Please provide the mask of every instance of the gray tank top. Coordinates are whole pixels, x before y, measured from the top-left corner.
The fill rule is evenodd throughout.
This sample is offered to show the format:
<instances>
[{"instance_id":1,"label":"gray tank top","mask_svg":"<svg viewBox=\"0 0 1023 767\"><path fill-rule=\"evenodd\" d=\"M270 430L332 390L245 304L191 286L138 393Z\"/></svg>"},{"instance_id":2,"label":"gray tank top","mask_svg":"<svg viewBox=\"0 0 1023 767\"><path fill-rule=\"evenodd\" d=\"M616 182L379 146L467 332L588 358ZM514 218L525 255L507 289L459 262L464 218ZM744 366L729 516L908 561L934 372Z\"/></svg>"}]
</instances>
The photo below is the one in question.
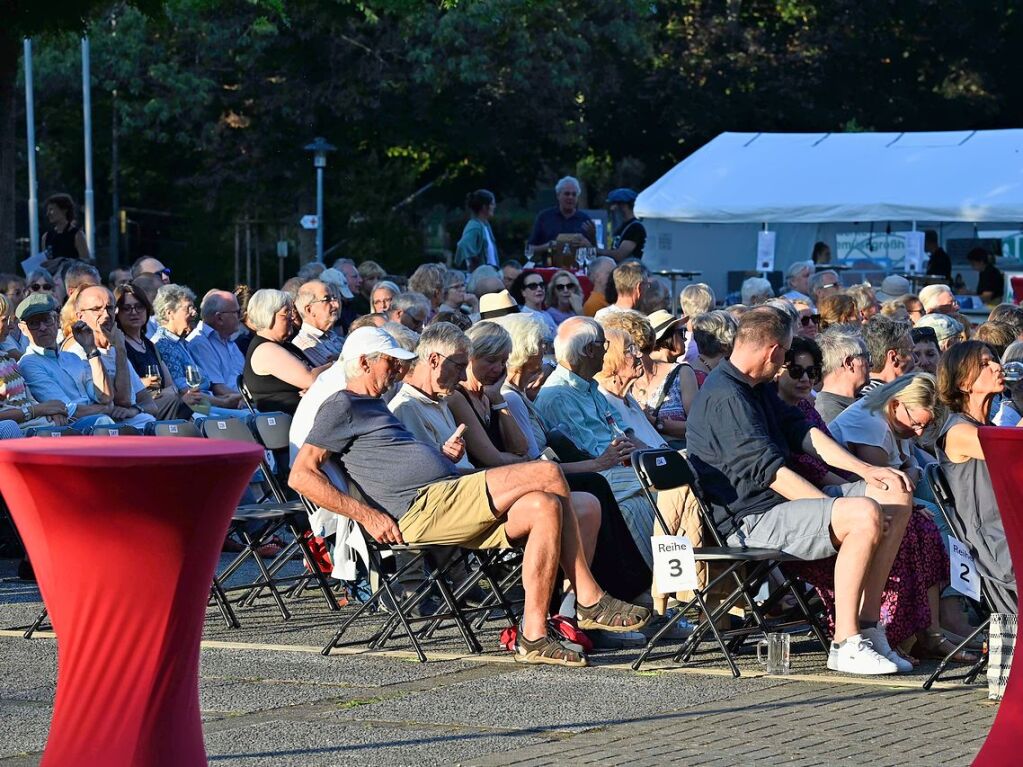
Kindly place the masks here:
<instances>
[{"instance_id":1,"label":"gray tank top","mask_svg":"<svg viewBox=\"0 0 1023 767\"><path fill-rule=\"evenodd\" d=\"M982 574L1010 588L1015 588L1015 579L1004 530L986 461L974 459L969 459L961 463L953 463L944 452L947 431L959 424L981 425L970 417L960 413L952 413L941 429L936 445L938 458L955 500L957 513L962 522L968 540L964 541L972 550Z\"/></svg>"}]
</instances>

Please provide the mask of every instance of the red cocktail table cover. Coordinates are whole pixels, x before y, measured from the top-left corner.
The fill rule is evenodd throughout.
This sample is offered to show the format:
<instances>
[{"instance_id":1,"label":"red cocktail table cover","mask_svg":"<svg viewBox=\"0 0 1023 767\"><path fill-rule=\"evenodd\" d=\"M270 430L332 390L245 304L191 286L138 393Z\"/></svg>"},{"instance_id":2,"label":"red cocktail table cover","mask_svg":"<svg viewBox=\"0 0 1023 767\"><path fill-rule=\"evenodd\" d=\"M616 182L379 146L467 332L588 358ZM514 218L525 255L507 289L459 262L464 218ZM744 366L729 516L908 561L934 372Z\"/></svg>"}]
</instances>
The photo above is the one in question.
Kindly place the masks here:
<instances>
[{"instance_id":1,"label":"red cocktail table cover","mask_svg":"<svg viewBox=\"0 0 1023 767\"><path fill-rule=\"evenodd\" d=\"M0 486L29 553L58 641L58 675L55 705L42 765L89 767L206 765L198 697L198 665L201 636L211 581L231 515L263 452L257 446L197 439L142 437L78 437L17 440L0 442Z\"/></svg>"},{"instance_id":2,"label":"red cocktail table cover","mask_svg":"<svg viewBox=\"0 0 1023 767\"><path fill-rule=\"evenodd\" d=\"M1015 572L1019 573L1019 563L1023 562L1023 462L1019 457L1023 452L1023 428L981 427L980 440L991 477ZM1014 766L1023 762L1020 746L1023 729L1023 664L1015 664L1015 670L1010 672L1005 692L993 725L973 764L986 767L999 765ZM1023 641L1018 631L1015 648L1023 652Z\"/></svg>"}]
</instances>

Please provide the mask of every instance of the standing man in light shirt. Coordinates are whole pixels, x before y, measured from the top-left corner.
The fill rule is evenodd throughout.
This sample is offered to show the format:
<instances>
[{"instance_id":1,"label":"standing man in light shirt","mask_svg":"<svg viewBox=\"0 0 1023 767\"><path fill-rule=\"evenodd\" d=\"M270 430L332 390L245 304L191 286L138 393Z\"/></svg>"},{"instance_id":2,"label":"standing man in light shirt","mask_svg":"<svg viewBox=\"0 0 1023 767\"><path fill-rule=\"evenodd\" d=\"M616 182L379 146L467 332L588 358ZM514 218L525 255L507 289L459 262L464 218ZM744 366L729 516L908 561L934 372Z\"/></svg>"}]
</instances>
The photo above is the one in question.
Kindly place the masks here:
<instances>
[{"instance_id":1,"label":"standing man in light shirt","mask_svg":"<svg viewBox=\"0 0 1023 767\"><path fill-rule=\"evenodd\" d=\"M303 351L315 368L337 361L344 341L333 329L340 312L340 301L327 284L317 280L311 280L300 287L294 304L302 321L302 326L292 343Z\"/></svg>"},{"instance_id":2,"label":"standing man in light shirt","mask_svg":"<svg viewBox=\"0 0 1023 767\"><path fill-rule=\"evenodd\" d=\"M240 307L234 294L228 291L213 289L204 296L200 308L201 320L188 337L189 350L210 380L212 393L219 396L238 394L237 381L244 368L244 357L232 338L240 325Z\"/></svg>"}]
</instances>

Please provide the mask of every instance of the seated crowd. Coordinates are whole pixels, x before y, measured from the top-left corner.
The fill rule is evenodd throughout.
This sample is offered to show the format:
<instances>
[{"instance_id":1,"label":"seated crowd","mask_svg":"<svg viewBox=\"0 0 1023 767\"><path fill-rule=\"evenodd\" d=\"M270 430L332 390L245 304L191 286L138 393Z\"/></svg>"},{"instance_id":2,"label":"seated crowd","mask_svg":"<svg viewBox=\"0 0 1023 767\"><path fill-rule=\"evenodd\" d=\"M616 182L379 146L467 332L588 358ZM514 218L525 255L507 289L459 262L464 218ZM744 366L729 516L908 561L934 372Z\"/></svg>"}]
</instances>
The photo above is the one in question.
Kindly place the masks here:
<instances>
[{"instance_id":1,"label":"seated crowd","mask_svg":"<svg viewBox=\"0 0 1023 767\"><path fill-rule=\"evenodd\" d=\"M35 426L130 424L141 431L153 420L247 415L246 397L255 409L293 415L290 485L323 510L311 520L316 535L333 535L339 518L351 519L380 544L435 544L477 548L522 547L525 608L515 647L519 662L587 665L586 654L547 630L551 599L560 586L568 596L561 605L583 628L626 633L666 618L668 598L652 580L651 534L680 532L700 546L706 533L688 488L657 493L653 500L672 530L663 531L629 461L633 452L653 447L684 450L696 470L720 535L728 544L778 549L800 561L785 566L819 592L833 636L828 668L860 675L907 672L923 658L942 658L972 630L966 598L949 588L948 529L921 479L928 463L940 464L974 539L967 540L983 576L1015 596L1014 574L978 434L979 425L1023 423L1023 308L1002 304L975 330L961 313L948 286L931 285L914 297L903 279L843 289L838 273L802 261L789 269L785 291L775 298L771 283L754 277L741 287L742 304L719 308L709 285L688 284L677 298L639 260L598 257L588 265L588 296L572 271L546 273L511 262L478 265L470 274L426 263L405 279L370 261L307 265L279 290L209 290L201 300L152 257L112 274L107 287L93 267L75 262L58 278L42 270L0 281L1 438L19 437ZM953 657L961 663L977 659L970 646ZM337 469L358 494L339 487ZM1005 362L1015 365L1006 391Z\"/></svg>"}]
</instances>

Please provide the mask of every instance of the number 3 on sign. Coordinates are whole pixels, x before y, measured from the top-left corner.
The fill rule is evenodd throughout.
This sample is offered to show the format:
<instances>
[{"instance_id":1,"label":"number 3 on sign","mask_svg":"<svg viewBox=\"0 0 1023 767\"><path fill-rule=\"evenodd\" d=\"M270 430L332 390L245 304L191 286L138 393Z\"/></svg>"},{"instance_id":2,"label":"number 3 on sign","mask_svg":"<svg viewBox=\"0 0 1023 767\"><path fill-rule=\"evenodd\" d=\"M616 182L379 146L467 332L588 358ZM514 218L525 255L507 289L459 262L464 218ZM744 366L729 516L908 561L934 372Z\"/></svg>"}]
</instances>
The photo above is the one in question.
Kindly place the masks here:
<instances>
[{"instance_id":1,"label":"number 3 on sign","mask_svg":"<svg viewBox=\"0 0 1023 767\"><path fill-rule=\"evenodd\" d=\"M976 600L980 599L979 578L974 559L968 548L953 536L949 535L950 585L962 594Z\"/></svg>"},{"instance_id":2,"label":"number 3 on sign","mask_svg":"<svg viewBox=\"0 0 1023 767\"><path fill-rule=\"evenodd\" d=\"M685 536L653 536L652 547L654 563L654 576L658 592L663 594L693 589L698 586L694 553L690 540Z\"/></svg>"}]
</instances>

